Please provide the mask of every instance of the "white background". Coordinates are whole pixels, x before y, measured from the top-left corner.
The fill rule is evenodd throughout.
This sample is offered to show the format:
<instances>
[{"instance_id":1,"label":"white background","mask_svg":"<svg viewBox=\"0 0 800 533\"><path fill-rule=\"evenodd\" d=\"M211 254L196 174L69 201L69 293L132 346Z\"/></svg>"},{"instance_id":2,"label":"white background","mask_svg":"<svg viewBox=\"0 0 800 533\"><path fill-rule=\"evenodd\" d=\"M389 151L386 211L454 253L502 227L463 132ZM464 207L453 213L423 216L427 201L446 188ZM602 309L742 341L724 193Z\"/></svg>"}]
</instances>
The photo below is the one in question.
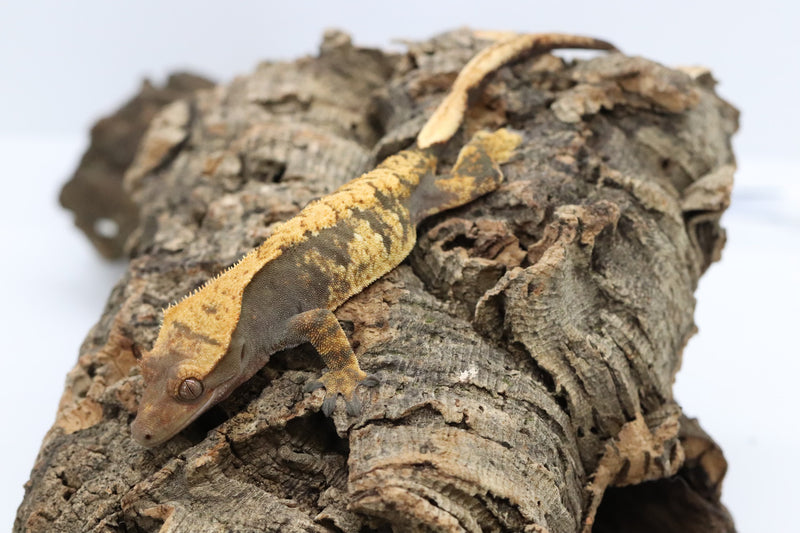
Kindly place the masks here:
<instances>
[{"instance_id":1,"label":"white background","mask_svg":"<svg viewBox=\"0 0 800 533\"><path fill-rule=\"evenodd\" d=\"M723 447L730 465L723 496L741 532L796 532L798 406L796 391L800 366L796 334L800 317L800 156L798 143L800 74L796 56L800 48L798 4L776 0L647 2L641 1L514 2L495 0L361 2L210 2L201 0L116 2L95 0L79 2L6 2L0 5L0 155L2 268L0 425L0 529L10 527L43 435L53 421L65 374L74 365L81 340L100 314L108 292L125 267L103 262L56 204L57 193L87 146L89 125L131 96L144 76L161 83L169 71L187 68L222 81L252 70L260 59L290 59L315 52L325 27L345 28L360 45L389 46L392 38L423 38L464 24L475 28L586 33L609 39L625 51L672 65L701 64L711 67L720 83L718 92L742 110L742 129L734 141L740 165L732 207L723 220L730 237L721 262L712 267L700 284L696 320L701 332L689 343L675 389L678 400Z\"/></svg>"}]
</instances>

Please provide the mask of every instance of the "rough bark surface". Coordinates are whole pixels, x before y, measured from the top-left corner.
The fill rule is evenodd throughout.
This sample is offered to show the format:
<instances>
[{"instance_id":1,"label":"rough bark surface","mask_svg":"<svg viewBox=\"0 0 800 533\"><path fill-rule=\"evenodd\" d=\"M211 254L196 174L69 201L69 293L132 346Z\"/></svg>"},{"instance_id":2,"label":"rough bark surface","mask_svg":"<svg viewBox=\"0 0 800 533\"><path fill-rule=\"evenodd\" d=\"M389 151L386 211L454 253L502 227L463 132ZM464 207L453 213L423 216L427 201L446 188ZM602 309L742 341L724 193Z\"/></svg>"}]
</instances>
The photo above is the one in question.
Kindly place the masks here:
<instances>
[{"instance_id":1,"label":"rough bark surface","mask_svg":"<svg viewBox=\"0 0 800 533\"><path fill-rule=\"evenodd\" d=\"M143 82L138 94L111 115L98 121L92 128L90 146L84 154L74 174L61 190L59 200L62 206L72 211L75 216L75 225L83 231L98 251L106 258L121 258L128 237L138 224L138 208L123 189L123 175L132 162L141 139L153 118L163 106L178 99L188 97L197 90L213 86L212 81L187 73L172 74L163 87L154 86L148 79Z\"/></svg>"},{"instance_id":2,"label":"rough bark surface","mask_svg":"<svg viewBox=\"0 0 800 533\"><path fill-rule=\"evenodd\" d=\"M380 385L362 393L363 413L351 418L338 409L331 420L319 413L322 393L303 394L303 385L322 371L317 356L308 346L278 353L255 378L169 443L149 451L134 444L128 432L142 385L131 344L151 345L157 333L161 309L235 261L305 204L373 166L376 160L409 144L462 65L484 44L465 30L410 45L404 56L353 47L345 34L327 33L318 57L260 65L254 73L166 106L154 119L124 180L142 221L128 241L133 260L69 375L56 422L44 441L14 527L18 532L193 531L470 531L576 532L581 531L733 531L733 523L718 499L726 465L719 447L674 403L672 385L684 345L695 330L693 291L702 272L718 257L725 238L718 219L729 202L734 164L729 140L737 127L737 111L714 94L712 76L704 69L672 70L647 60L615 54L570 63L549 54L504 68L490 78L443 162L446 169L461 142L477 129L509 126L525 136L517 157L505 167L507 181L498 192L425 222L410 259L337 310L366 371L380 377Z\"/></svg>"}]
</instances>

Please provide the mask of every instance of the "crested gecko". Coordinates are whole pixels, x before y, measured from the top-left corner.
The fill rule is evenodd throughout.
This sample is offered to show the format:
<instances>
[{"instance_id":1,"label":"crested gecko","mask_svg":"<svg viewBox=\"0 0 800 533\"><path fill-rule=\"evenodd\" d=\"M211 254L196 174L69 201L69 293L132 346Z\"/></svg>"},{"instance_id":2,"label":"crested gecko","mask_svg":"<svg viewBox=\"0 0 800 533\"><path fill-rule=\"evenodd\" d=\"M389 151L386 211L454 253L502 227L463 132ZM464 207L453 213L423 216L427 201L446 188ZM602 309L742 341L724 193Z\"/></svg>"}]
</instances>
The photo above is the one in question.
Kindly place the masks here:
<instances>
[{"instance_id":1,"label":"crested gecko","mask_svg":"<svg viewBox=\"0 0 800 533\"><path fill-rule=\"evenodd\" d=\"M477 133L461 150L449 175L436 175L437 151L459 130L471 93L492 71L526 54L542 53L557 48L616 49L609 43L591 38L561 34L508 35L475 55L459 73L449 92L419 133L414 146L387 158L374 169L304 208L299 214L279 226L265 242L195 292L165 310L160 331L151 351L142 355L141 366L145 386L131 430L133 438L144 447L164 443L254 375L275 352L307 342L314 346L329 370L305 389L326 388L322 411L330 415L340 394L344 397L349 415L360 410L354 391L359 384L372 385L377 380L363 372L333 310L402 262L416 244L416 225L428 216L465 204L497 188L503 177L499 165L508 160L522 137L505 129Z\"/></svg>"}]
</instances>

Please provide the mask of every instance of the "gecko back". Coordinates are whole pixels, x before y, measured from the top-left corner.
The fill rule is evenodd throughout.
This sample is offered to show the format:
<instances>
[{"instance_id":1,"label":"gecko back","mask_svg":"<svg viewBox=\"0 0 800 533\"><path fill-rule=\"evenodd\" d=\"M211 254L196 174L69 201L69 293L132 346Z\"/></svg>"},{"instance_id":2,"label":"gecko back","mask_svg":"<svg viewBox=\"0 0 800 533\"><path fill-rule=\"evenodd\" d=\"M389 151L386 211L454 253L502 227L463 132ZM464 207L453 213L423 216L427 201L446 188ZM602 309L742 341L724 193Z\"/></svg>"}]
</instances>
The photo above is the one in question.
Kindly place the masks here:
<instances>
[{"instance_id":1,"label":"gecko back","mask_svg":"<svg viewBox=\"0 0 800 533\"><path fill-rule=\"evenodd\" d=\"M410 252L416 241L416 225L424 218L471 201L495 189L503 179L499 165L507 161L522 139L518 134L502 129L492 133L478 132L461 150L450 174L437 175L437 153L442 144L450 140L462 122L470 92L478 87L490 72L528 52L540 52L560 47L614 49L606 42L575 36L550 34L516 36L484 49L460 72L451 90L421 131L415 146L388 158L374 170L344 185L332 194L312 203L279 227L271 237L232 267L168 310L153 349L143 357L141 365L145 386L131 434L141 445L152 446L165 442L255 374L275 351L307 342L313 345L329 369L306 389L326 388L322 410L329 415L342 395L350 415L360 411L355 387L377 381L362 371L346 336L332 311L353 295L399 264Z\"/></svg>"}]
</instances>

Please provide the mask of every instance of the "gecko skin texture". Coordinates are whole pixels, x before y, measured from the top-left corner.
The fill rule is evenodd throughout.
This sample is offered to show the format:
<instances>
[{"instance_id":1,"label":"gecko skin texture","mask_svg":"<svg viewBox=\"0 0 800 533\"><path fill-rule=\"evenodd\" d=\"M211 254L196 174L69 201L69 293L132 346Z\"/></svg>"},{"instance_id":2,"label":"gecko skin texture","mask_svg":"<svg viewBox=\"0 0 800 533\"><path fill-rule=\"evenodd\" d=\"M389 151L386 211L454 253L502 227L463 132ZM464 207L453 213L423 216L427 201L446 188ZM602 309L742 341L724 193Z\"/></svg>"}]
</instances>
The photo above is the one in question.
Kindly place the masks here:
<instances>
[{"instance_id":1,"label":"gecko skin texture","mask_svg":"<svg viewBox=\"0 0 800 533\"><path fill-rule=\"evenodd\" d=\"M415 146L389 157L374 169L306 207L299 214L279 226L268 240L200 289L164 311L163 322L153 349L142 356L141 367L145 388L131 429L134 440L147 447L164 443L254 375L275 352L309 341L320 355L329 370L307 388L325 387L324 413L330 415L340 394L345 398L349 415L360 411L355 390L359 384L373 385L377 380L362 371L344 332L332 312L342 303L397 266L415 246L417 224L426 217L465 204L496 189L503 180L499 165L509 160L522 137L503 128L492 133L479 132L462 149L449 175L436 175L438 149L454 135L463 120L469 95L491 71L527 53L538 53L556 48L615 49L604 41L569 35L514 35L481 51L459 74L452 89L420 133Z\"/></svg>"}]
</instances>

